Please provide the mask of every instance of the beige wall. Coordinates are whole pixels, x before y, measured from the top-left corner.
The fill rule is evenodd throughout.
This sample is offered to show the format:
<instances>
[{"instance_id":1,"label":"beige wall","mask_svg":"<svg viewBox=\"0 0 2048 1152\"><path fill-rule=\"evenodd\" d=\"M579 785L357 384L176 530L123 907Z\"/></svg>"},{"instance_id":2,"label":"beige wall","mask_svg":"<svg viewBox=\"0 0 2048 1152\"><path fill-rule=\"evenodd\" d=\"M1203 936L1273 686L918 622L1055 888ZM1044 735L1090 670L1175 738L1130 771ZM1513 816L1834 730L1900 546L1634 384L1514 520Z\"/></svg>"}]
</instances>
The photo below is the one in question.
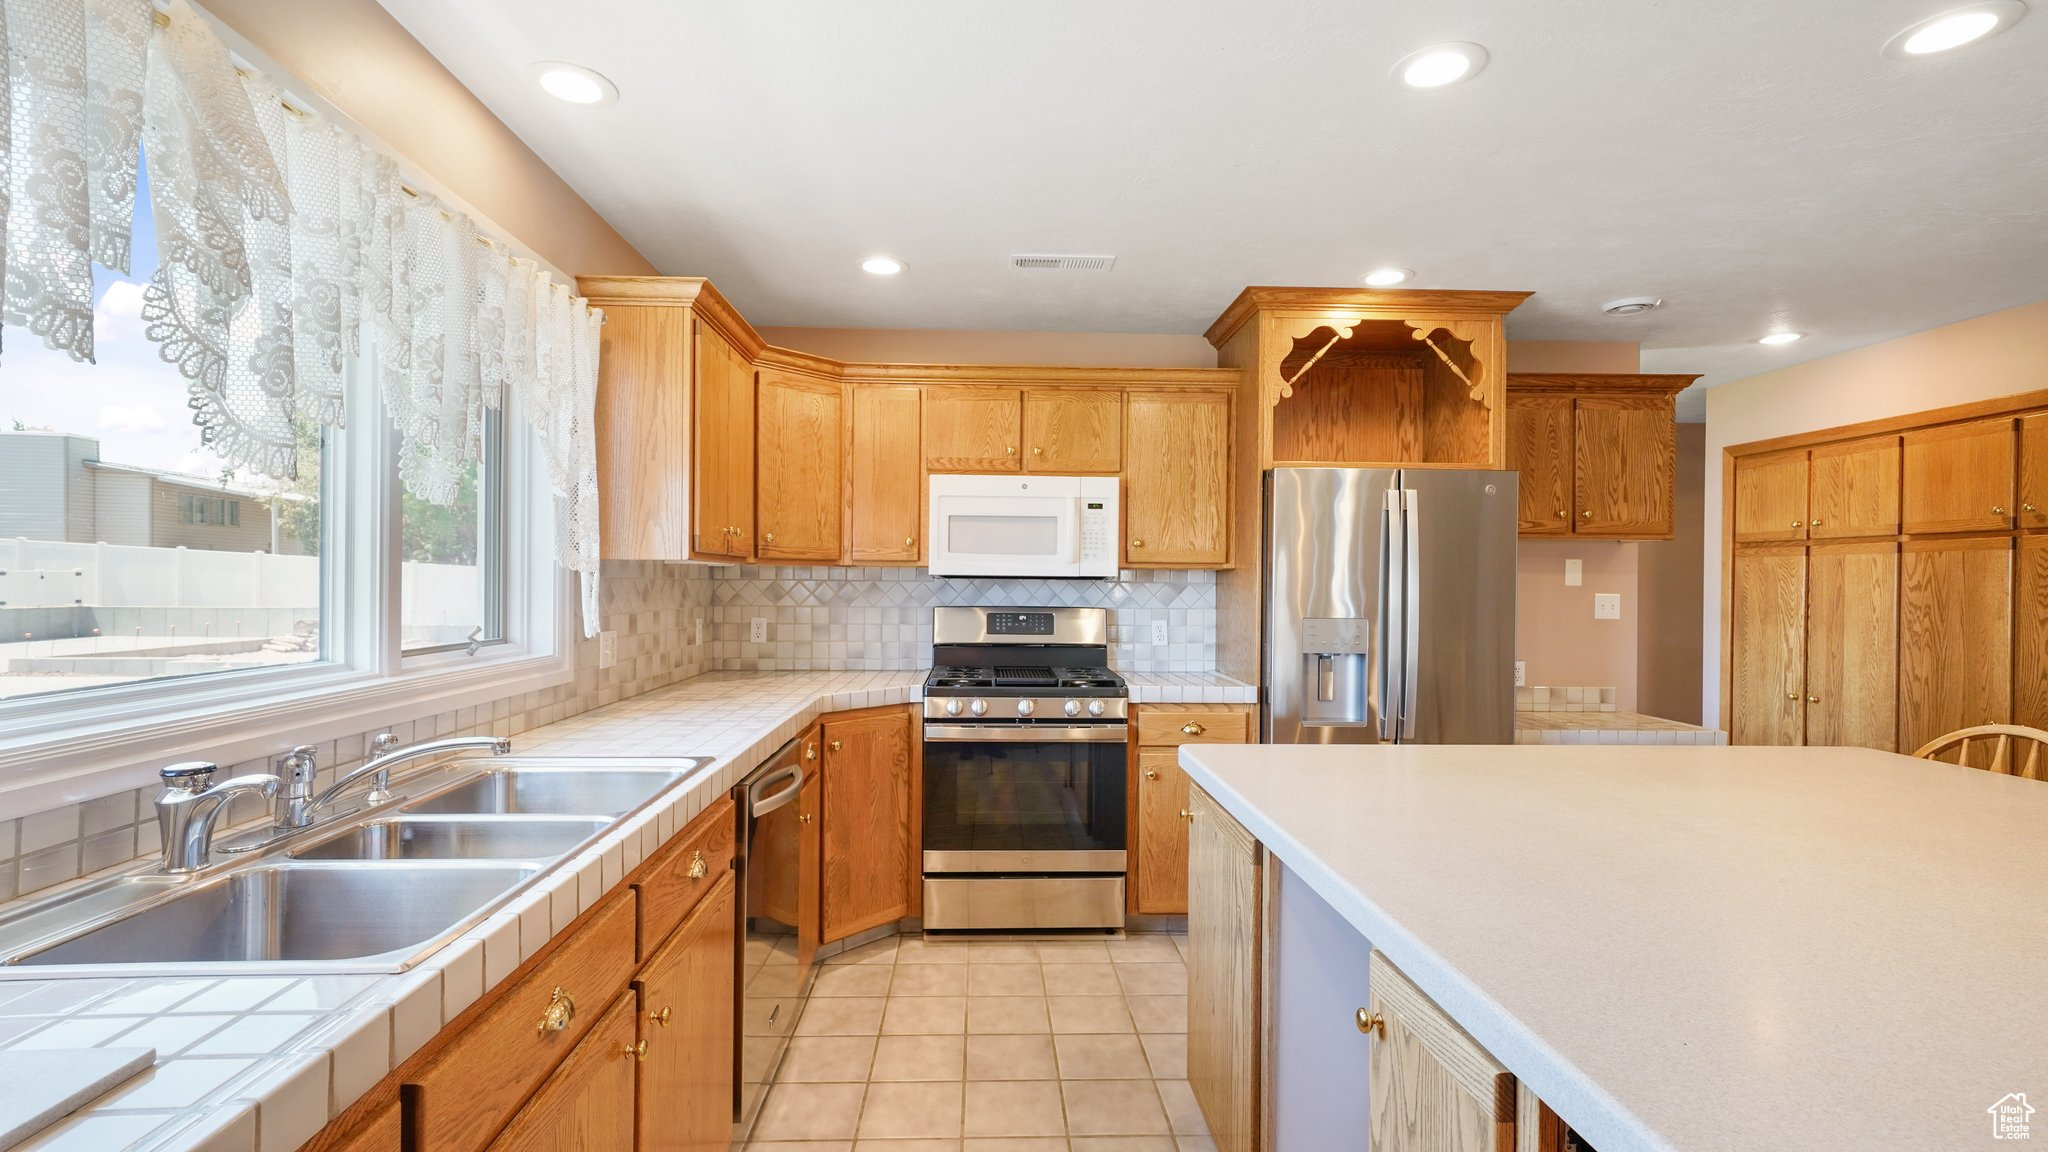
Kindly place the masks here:
<instances>
[{"instance_id":1,"label":"beige wall","mask_svg":"<svg viewBox=\"0 0 2048 1152\"><path fill-rule=\"evenodd\" d=\"M1633 542L1562 539L1523 539L1517 551L1517 659L1525 663L1526 684L1558 687L1615 686L1619 710L1636 711L1638 696L1638 636L1640 625L1639 550L1644 546ZM1593 615L1594 593L1619 593L1623 612L1619 620L1596 620ZM1565 585L1565 560L1574 558L1583 561L1583 584L1572 588Z\"/></svg>"},{"instance_id":2,"label":"beige wall","mask_svg":"<svg viewBox=\"0 0 2048 1152\"><path fill-rule=\"evenodd\" d=\"M1701 464L1705 489L1702 573L1707 590L1701 630L1705 673L1702 691L1704 715L1718 717L1721 706L1721 585L1724 449L1731 445L2048 388L2048 299L1713 387L1707 391L1707 439Z\"/></svg>"},{"instance_id":3,"label":"beige wall","mask_svg":"<svg viewBox=\"0 0 2048 1152\"><path fill-rule=\"evenodd\" d=\"M1701 565L1705 540L1703 467L1706 425L1680 423L1677 428L1677 476L1673 540L1639 544L1638 593L1642 605L1637 638L1637 711L1689 723L1701 723L1702 652L1700 627L1705 595Z\"/></svg>"},{"instance_id":4,"label":"beige wall","mask_svg":"<svg viewBox=\"0 0 2048 1152\"><path fill-rule=\"evenodd\" d=\"M1636 342L1614 341L1563 341L1509 340L1508 345L1508 371L1520 373L1553 373L1586 372L1634 374L1640 371L1639 346Z\"/></svg>"},{"instance_id":5,"label":"beige wall","mask_svg":"<svg viewBox=\"0 0 2048 1152\"><path fill-rule=\"evenodd\" d=\"M322 0L318 3L271 0L201 0L205 8L287 72L395 150L408 169L433 180L567 275L654 275L654 268L374 0Z\"/></svg>"}]
</instances>

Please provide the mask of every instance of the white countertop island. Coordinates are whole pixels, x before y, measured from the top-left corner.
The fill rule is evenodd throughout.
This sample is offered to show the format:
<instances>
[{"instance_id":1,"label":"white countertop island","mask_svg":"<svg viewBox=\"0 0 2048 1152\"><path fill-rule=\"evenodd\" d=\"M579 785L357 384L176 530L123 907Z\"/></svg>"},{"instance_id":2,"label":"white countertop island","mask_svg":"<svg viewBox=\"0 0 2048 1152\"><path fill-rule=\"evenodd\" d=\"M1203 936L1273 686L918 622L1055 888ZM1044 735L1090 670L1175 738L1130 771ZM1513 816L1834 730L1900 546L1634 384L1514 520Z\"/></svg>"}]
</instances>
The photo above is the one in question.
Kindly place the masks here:
<instances>
[{"instance_id":1,"label":"white countertop island","mask_svg":"<svg viewBox=\"0 0 2048 1152\"><path fill-rule=\"evenodd\" d=\"M1184 745L1180 759L1190 776L1363 938L1385 954L1484 1047L1601 1151L1963 1149L1991 1139L1988 1109L2010 1093L2027 1093L2048 1119L2048 785L1868 750L1699 747L1328 747Z\"/></svg>"}]
</instances>

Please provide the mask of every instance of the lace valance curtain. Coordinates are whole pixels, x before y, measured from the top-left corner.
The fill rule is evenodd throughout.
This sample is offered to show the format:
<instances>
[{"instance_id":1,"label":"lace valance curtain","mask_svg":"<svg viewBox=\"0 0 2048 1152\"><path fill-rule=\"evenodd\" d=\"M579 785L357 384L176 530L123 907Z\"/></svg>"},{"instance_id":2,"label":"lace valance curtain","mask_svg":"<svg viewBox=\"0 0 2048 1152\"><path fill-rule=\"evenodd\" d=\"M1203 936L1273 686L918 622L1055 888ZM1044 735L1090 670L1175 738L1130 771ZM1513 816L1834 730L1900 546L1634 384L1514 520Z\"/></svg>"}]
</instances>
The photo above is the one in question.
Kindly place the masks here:
<instances>
[{"instance_id":1,"label":"lace valance curtain","mask_svg":"<svg viewBox=\"0 0 2048 1152\"><path fill-rule=\"evenodd\" d=\"M297 106L267 77L241 74L205 20L179 0L160 16L147 0L0 0L0 41L9 65L0 94L0 214L5 216L5 320L80 360L93 357L91 262L126 271L139 146L148 158L159 266L143 296L147 336L188 381L189 403L206 445L235 466L283 479L297 476L295 426L346 424L342 374L366 335L375 342L379 392L400 434L400 477L415 497L452 503L463 468L477 458L484 415L511 395L536 428L556 503L559 563L580 575L585 635L596 634L598 562L594 430L598 313L539 268L478 231L472 220L405 186L394 160L318 114Z\"/></svg>"}]
</instances>

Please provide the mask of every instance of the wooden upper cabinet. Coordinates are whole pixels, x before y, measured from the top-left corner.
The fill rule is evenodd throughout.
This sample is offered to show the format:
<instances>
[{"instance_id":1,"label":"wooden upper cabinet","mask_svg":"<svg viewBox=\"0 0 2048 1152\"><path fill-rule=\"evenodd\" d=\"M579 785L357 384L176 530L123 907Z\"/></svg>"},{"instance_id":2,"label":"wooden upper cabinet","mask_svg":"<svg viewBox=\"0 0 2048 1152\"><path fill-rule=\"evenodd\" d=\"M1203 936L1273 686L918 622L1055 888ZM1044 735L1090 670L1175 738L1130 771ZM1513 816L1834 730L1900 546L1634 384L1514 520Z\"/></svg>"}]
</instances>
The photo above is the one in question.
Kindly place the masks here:
<instances>
[{"instance_id":1,"label":"wooden upper cabinet","mask_svg":"<svg viewBox=\"0 0 2048 1152\"><path fill-rule=\"evenodd\" d=\"M853 564L915 564L923 558L924 480L920 442L922 392L916 385L856 384L851 386L851 529L847 560Z\"/></svg>"},{"instance_id":2,"label":"wooden upper cabinet","mask_svg":"<svg viewBox=\"0 0 2048 1152\"><path fill-rule=\"evenodd\" d=\"M1897 750L1897 624L1899 556L1896 542L1881 542L1815 545L1810 548L1807 600L1805 744L1812 746L1856 746Z\"/></svg>"},{"instance_id":3,"label":"wooden upper cabinet","mask_svg":"<svg viewBox=\"0 0 2048 1152\"><path fill-rule=\"evenodd\" d=\"M1376 1152L1516 1152L1518 1094L1516 1078L1377 950L1368 963L1368 1011L1376 1018L1368 1074L1369 1138L1365 1146Z\"/></svg>"},{"instance_id":4,"label":"wooden upper cabinet","mask_svg":"<svg viewBox=\"0 0 2048 1152\"><path fill-rule=\"evenodd\" d=\"M637 1000L629 990L620 994L605 1010L598 1023L488 1147L488 1152L583 1152L590 1149L634 1149L637 1066L635 1055Z\"/></svg>"},{"instance_id":5,"label":"wooden upper cabinet","mask_svg":"<svg viewBox=\"0 0 2048 1152\"><path fill-rule=\"evenodd\" d=\"M896 708L826 720L823 727L821 939L829 943L909 915L911 876L911 723L908 711Z\"/></svg>"},{"instance_id":6,"label":"wooden upper cabinet","mask_svg":"<svg viewBox=\"0 0 2048 1152\"><path fill-rule=\"evenodd\" d=\"M2031 528L2048 527L2048 413L2036 413L2020 420L2019 521L2020 527Z\"/></svg>"},{"instance_id":7,"label":"wooden upper cabinet","mask_svg":"<svg viewBox=\"0 0 2048 1152\"><path fill-rule=\"evenodd\" d=\"M600 536L603 558L680 560L690 556L689 446L689 309L679 306L641 305L605 301L606 321L601 327L597 405Z\"/></svg>"},{"instance_id":8,"label":"wooden upper cabinet","mask_svg":"<svg viewBox=\"0 0 2048 1152\"><path fill-rule=\"evenodd\" d=\"M721 333L699 317L693 319L695 403L692 437L695 465L693 469L692 553L701 558L733 560L749 559L754 546L755 382L750 360Z\"/></svg>"},{"instance_id":9,"label":"wooden upper cabinet","mask_svg":"<svg viewBox=\"0 0 2048 1152\"><path fill-rule=\"evenodd\" d=\"M1034 388L1023 392L1024 467L1031 472L1115 474L1121 468L1123 395L1119 390L1075 388Z\"/></svg>"},{"instance_id":10,"label":"wooden upper cabinet","mask_svg":"<svg viewBox=\"0 0 2048 1152\"><path fill-rule=\"evenodd\" d=\"M1672 535L1676 454L1674 405L1670 397L1626 397L1582 396L1575 400L1574 429L1575 492L1578 512L1573 531L1580 535L1640 538Z\"/></svg>"},{"instance_id":11,"label":"wooden upper cabinet","mask_svg":"<svg viewBox=\"0 0 2048 1152\"><path fill-rule=\"evenodd\" d=\"M1903 530L1908 534L2004 530L2014 526L2015 420L2005 417L1907 432L1903 437Z\"/></svg>"},{"instance_id":12,"label":"wooden upper cabinet","mask_svg":"<svg viewBox=\"0 0 2048 1152\"><path fill-rule=\"evenodd\" d=\"M1805 540L1808 529L1808 453L1803 450L1736 460L1734 470L1734 539L1738 542Z\"/></svg>"},{"instance_id":13,"label":"wooden upper cabinet","mask_svg":"<svg viewBox=\"0 0 2048 1152\"><path fill-rule=\"evenodd\" d=\"M846 499L843 466L844 435L842 389L840 383L776 369L763 369L757 374L757 475L755 515L759 536L754 552L762 561L838 561L842 551L842 520Z\"/></svg>"},{"instance_id":14,"label":"wooden upper cabinet","mask_svg":"<svg viewBox=\"0 0 2048 1152\"><path fill-rule=\"evenodd\" d=\"M2016 693L2012 713L2014 723L2048 730L2048 536L2023 536L2017 543L2018 574L2016 584L2014 651Z\"/></svg>"},{"instance_id":15,"label":"wooden upper cabinet","mask_svg":"<svg viewBox=\"0 0 2048 1152\"><path fill-rule=\"evenodd\" d=\"M1806 590L1806 557L1803 547L1739 553L1734 557L1732 595L1733 629L1730 680L1730 742L1739 745L1800 745L1804 738Z\"/></svg>"},{"instance_id":16,"label":"wooden upper cabinet","mask_svg":"<svg viewBox=\"0 0 2048 1152\"><path fill-rule=\"evenodd\" d=\"M1897 535L1900 523L1900 491L1901 443L1895 435L1817 447L1811 451L1808 535L1814 539Z\"/></svg>"},{"instance_id":17,"label":"wooden upper cabinet","mask_svg":"<svg viewBox=\"0 0 2048 1152\"><path fill-rule=\"evenodd\" d=\"M1509 394L1507 402L1507 468L1520 472L1518 491L1518 529L1525 536L1566 535L1572 531L1573 435L1573 400L1567 396Z\"/></svg>"},{"instance_id":18,"label":"wooden upper cabinet","mask_svg":"<svg viewBox=\"0 0 2048 1152\"><path fill-rule=\"evenodd\" d=\"M1899 633L1899 750L1909 754L1937 737L1960 728L2007 721L2011 713L2012 668L2013 542L2007 537L1908 541L1902 546Z\"/></svg>"},{"instance_id":19,"label":"wooden upper cabinet","mask_svg":"<svg viewBox=\"0 0 2048 1152\"><path fill-rule=\"evenodd\" d=\"M1124 479L1122 495L1125 536L1123 567L1223 567L1231 564L1232 492L1232 395L1225 389L1133 389L1127 392L1124 425Z\"/></svg>"},{"instance_id":20,"label":"wooden upper cabinet","mask_svg":"<svg viewBox=\"0 0 2048 1152\"><path fill-rule=\"evenodd\" d=\"M734 1034L737 915L734 874L728 870L664 945L653 954L639 975L639 1038L646 1043L637 1111L638 1152L726 1152L732 1141L735 1063L729 1057Z\"/></svg>"},{"instance_id":21,"label":"wooden upper cabinet","mask_svg":"<svg viewBox=\"0 0 2048 1152\"><path fill-rule=\"evenodd\" d=\"M1023 464L1020 454L1022 395L1020 388L944 385L928 387L924 400L923 440L925 465L928 471L978 473L1021 471Z\"/></svg>"}]
</instances>

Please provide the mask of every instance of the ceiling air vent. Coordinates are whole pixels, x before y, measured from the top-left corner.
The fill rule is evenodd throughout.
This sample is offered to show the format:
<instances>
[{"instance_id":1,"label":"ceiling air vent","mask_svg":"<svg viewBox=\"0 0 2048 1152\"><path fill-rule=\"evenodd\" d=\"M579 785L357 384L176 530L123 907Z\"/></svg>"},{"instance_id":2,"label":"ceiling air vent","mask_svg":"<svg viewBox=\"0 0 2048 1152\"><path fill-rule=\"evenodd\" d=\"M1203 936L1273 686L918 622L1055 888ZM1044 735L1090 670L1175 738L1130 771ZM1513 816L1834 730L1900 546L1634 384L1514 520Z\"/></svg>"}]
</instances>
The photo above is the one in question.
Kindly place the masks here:
<instances>
[{"instance_id":1,"label":"ceiling air vent","mask_svg":"<svg viewBox=\"0 0 2048 1152\"><path fill-rule=\"evenodd\" d=\"M1111 270L1116 257L1103 255L1021 254L1012 256L1012 267L1020 269L1049 270Z\"/></svg>"}]
</instances>

